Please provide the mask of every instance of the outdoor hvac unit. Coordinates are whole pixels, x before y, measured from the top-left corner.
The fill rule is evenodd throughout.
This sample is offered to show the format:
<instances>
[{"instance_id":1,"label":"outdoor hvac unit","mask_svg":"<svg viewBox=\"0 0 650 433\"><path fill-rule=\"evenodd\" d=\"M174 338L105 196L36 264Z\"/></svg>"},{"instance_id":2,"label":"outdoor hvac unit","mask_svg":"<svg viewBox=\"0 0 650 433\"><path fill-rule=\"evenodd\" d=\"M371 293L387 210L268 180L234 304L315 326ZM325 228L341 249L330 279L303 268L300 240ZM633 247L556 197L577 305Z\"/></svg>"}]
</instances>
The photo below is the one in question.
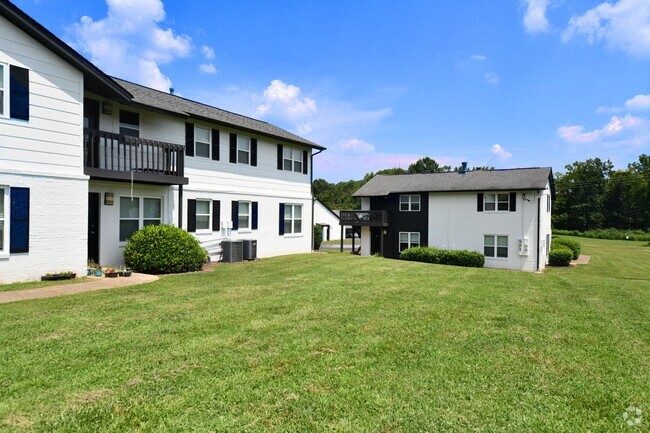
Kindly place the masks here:
<instances>
[{"instance_id":1,"label":"outdoor hvac unit","mask_svg":"<svg viewBox=\"0 0 650 433\"><path fill-rule=\"evenodd\" d=\"M240 239L239 241L221 241L222 255L222 261L230 263L235 262L239 262L243 260L243 243Z\"/></svg>"},{"instance_id":2,"label":"outdoor hvac unit","mask_svg":"<svg viewBox=\"0 0 650 433\"><path fill-rule=\"evenodd\" d=\"M257 257L257 240L243 240L243 259L246 260L255 260Z\"/></svg>"}]
</instances>

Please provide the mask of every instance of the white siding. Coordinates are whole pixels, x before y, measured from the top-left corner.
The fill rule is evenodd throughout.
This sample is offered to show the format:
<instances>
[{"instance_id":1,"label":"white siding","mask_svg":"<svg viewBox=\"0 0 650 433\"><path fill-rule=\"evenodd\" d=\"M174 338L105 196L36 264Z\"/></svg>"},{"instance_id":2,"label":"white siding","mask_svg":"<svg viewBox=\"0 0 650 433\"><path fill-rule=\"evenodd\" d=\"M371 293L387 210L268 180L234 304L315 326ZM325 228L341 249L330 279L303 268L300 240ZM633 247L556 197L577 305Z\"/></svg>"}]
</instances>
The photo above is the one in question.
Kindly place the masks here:
<instances>
[{"instance_id":1,"label":"white siding","mask_svg":"<svg viewBox=\"0 0 650 433\"><path fill-rule=\"evenodd\" d=\"M30 189L30 210L29 253L10 254L9 256L0 258L0 283L19 281L36 280L46 273L73 271L82 276L85 274L87 254L87 203L88 181L83 178L69 179L61 177L31 176L0 173L0 184L12 187L24 187Z\"/></svg>"},{"instance_id":2,"label":"white siding","mask_svg":"<svg viewBox=\"0 0 650 433\"><path fill-rule=\"evenodd\" d=\"M315 199L314 206L314 220L315 224L319 224L330 227L323 227L323 240L327 240L326 230L329 230L329 240L340 240L341 238L342 228L339 223L339 219L319 201Z\"/></svg>"},{"instance_id":3,"label":"white siding","mask_svg":"<svg viewBox=\"0 0 650 433\"><path fill-rule=\"evenodd\" d=\"M83 74L77 70L20 30L4 18L0 16L0 62L29 69L30 93L30 116L29 121L0 118L0 171L9 170L42 174L58 174L83 175L82 157L83 153L82 132L83 100Z\"/></svg>"}]
</instances>

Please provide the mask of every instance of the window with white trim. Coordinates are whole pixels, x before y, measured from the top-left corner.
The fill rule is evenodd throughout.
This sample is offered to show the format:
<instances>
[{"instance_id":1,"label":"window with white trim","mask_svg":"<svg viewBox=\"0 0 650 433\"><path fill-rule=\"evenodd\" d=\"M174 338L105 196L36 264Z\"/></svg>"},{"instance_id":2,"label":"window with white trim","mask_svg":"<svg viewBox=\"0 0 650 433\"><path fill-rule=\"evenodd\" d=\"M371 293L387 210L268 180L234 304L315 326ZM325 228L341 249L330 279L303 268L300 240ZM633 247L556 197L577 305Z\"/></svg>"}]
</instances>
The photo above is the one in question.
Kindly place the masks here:
<instances>
[{"instance_id":1,"label":"window with white trim","mask_svg":"<svg viewBox=\"0 0 650 433\"><path fill-rule=\"evenodd\" d=\"M237 135L237 162L243 164L250 164L250 148L251 150L250 142L250 138L248 137Z\"/></svg>"},{"instance_id":2,"label":"window with white trim","mask_svg":"<svg viewBox=\"0 0 650 433\"><path fill-rule=\"evenodd\" d=\"M283 151L284 171L292 171L302 173L303 169L303 151L295 148L284 146Z\"/></svg>"},{"instance_id":3,"label":"window with white trim","mask_svg":"<svg viewBox=\"0 0 650 433\"><path fill-rule=\"evenodd\" d=\"M401 252L409 248L414 247L420 247L420 232L399 232L399 251Z\"/></svg>"},{"instance_id":4,"label":"window with white trim","mask_svg":"<svg viewBox=\"0 0 650 433\"><path fill-rule=\"evenodd\" d=\"M509 204L510 202L508 193L501 193L497 194L489 193L484 194L484 211L509 211Z\"/></svg>"},{"instance_id":5,"label":"window with white trim","mask_svg":"<svg viewBox=\"0 0 650 433\"><path fill-rule=\"evenodd\" d=\"M420 211L420 195L418 194L416 195L400 195L400 211Z\"/></svg>"},{"instance_id":6,"label":"window with white trim","mask_svg":"<svg viewBox=\"0 0 650 433\"><path fill-rule=\"evenodd\" d=\"M485 257L492 258L508 258L508 236L494 235L484 235L484 253Z\"/></svg>"},{"instance_id":7,"label":"window with white trim","mask_svg":"<svg viewBox=\"0 0 650 433\"><path fill-rule=\"evenodd\" d=\"M140 122L139 113L124 110L120 110L119 115L119 134L129 136L135 137L139 137L140 127Z\"/></svg>"},{"instance_id":8,"label":"window with white trim","mask_svg":"<svg viewBox=\"0 0 650 433\"><path fill-rule=\"evenodd\" d=\"M284 211L284 234L298 234L302 233L302 205L296 204L285 204Z\"/></svg>"},{"instance_id":9,"label":"window with white trim","mask_svg":"<svg viewBox=\"0 0 650 433\"><path fill-rule=\"evenodd\" d=\"M158 198L124 197L120 197L119 241L123 242L127 241L131 235L144 226L151 225L157 225L162 223L162 199Z\"/></svg>"},{"instance_id":10,"label":"window with white trim","mask_svg":"<svg viewBox=\"0 0 650 433\"><path fill-rule=\"evenodd\" d=\"M9 200L9 187L4 186L0 186L0 254L4 254L8 252L8 234L9 229L7 220Z\"/></svg>"},{"instance_id":11,"label":"window with white trim","mask_svg":"<svg viewBox=\"0 0 650 433\"><path fill-rule=\"evenodd\" d=\"M9 70L8 65L0 63L0 117L8 117L8 110L7 108L9 104L9 93L7 89L9 81Z\"/></svg>"},{"instance_id":12,"label":"window with white trim","mask_svg":"<svg viewBox=\"0 0 650 433\"><path fill-rule=\"evenodd\" d=\"M211 228L210 224L211 218L211 208L212 202L208 200L200 200L196 199L196 230L210 230Z\"/></svg>"},{"instance_id":13,"label":"window with white trim","mask_svg":"<svg viewBox=\"0 0 650 433\"><path fill-rule=\"evenodd\" d=\"M551 196L549 195L547 195L547 213L550 213L551 211Z\"/></svg>"},{"instance_id":14,"label":"window with white trim","mask_svg":"<svg viewBox=\"0 0 650 433\"><path fill-rule=\"evenodd\" d=\"M211 142L211 130L207 128L200 127L195 125L195 156L201 157L210 158Z\"/></svg>"},{"instance_id":15,"label":"window with white trim","mask_svg":"<svg viewBox=\"0 0 650 433\"><path fill-rule=\"evenodd\" d=\"M238 230L244 230L251 229L251 202L245 201L238 201Z\"/></svg>"}]
</instances>

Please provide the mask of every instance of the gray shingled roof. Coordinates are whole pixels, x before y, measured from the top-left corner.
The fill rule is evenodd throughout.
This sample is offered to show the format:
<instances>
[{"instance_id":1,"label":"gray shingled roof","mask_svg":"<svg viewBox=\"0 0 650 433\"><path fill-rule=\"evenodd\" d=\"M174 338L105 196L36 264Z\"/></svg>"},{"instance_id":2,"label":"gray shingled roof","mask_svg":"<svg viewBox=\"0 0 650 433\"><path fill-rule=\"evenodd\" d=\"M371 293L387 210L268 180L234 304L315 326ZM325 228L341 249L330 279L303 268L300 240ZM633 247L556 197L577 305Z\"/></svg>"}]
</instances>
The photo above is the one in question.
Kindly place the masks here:
<instances>
[{"instance_id":1,"label":"gray shingled roof","mask_svg":"<svg viewBox=\"0 0 650 433\"><path fill-rule=\"evenodd\" d=\"M553 189L552 170L549 166L544 168L527 168L492 170L477 170L464 173L452 172L425 174L386 175L377 175L359 189L353 196L357 197L385 196L391 193L424 192L451 192L474 191L504 191L544 189L549 178Z\"/></svg>"},{"instance_id":2,"label":"gray shingled roof","mask_svg":"<svg viewBox=\"0 0 650 433\"><path fill-rule=\"evenodd\" d=\"M118 84L133 95L132 102L178 115L198 118L268 136L282 140L318 149L324 149L324 147L271 124L204 104L156 90L113 77Z\"/></svg>"}]
</instances>

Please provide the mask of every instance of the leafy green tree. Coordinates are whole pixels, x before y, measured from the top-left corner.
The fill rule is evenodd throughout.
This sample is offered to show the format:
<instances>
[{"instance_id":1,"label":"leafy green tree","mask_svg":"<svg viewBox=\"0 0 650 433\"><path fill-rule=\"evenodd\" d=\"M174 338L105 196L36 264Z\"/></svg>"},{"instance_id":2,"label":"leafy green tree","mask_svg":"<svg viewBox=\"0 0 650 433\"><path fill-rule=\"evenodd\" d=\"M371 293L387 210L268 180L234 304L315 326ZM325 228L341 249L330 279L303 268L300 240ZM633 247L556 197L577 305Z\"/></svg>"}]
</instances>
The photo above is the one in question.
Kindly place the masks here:
<instances>
[{"instance_id":1,"label":"leafy green tree","mask_svg":"<svg viewBox=\"0 0 650 433\"><path fill-rule=\"evenodd\" d=\"M408 173L413 174L417 174L436 173L441 172L448 171L452 168L449 166L441 166L433 159L429 157L424 157L413 163L408 167Z\"/></svg>"}]
</instances>

